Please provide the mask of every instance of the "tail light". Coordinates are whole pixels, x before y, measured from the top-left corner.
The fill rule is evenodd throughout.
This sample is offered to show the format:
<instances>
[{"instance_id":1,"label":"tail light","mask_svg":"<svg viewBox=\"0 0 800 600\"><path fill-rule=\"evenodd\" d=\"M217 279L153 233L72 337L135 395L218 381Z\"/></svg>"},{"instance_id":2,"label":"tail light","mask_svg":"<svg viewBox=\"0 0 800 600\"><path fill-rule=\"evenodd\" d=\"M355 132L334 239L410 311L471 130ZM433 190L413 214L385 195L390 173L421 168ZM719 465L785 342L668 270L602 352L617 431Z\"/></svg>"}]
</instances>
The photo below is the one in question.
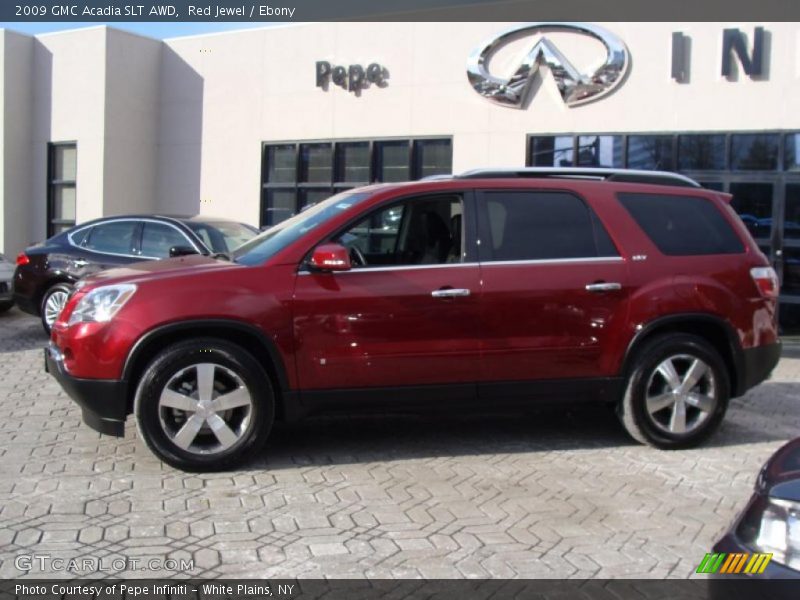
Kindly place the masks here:
<instances>
[{"instance_id":1,"label":"tail light","mask_svg":"<svg viewBox=\"0 0 800 600\"><path fill-rule=\"evenodd\" d=\"M23 252L22 252L17 255L16 261L16 265L18 266L22 266L26 265L30 263L30 258Z\"/></svg>"},{"instance_id":2,"label":"tail light","mask_svg":"<svg viewBox=\"0 0 800 600\"><path fill-rule=\"evenodd\" d=\"M762 296L768 298L776 298L779 294L779 283L777 275L774 269L770 267L757 267L750 270L751 276Z\"/></svg>"}]
</instances>

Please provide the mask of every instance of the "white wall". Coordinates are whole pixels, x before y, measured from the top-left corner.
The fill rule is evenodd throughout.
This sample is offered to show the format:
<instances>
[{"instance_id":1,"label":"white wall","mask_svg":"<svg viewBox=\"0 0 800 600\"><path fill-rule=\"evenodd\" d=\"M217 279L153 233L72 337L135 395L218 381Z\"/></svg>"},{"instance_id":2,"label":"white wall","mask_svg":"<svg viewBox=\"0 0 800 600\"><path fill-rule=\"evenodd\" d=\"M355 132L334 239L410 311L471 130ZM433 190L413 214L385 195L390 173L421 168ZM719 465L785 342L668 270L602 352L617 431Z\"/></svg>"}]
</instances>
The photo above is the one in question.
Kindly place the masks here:
<instances>
[{"instance_id":1,"label":"white wall","mask_svg":"<svg viewBox=\"0 0 800 600\"><path fill-rule=\"evenodd\" d=\"M633 64L628 78L614 93L595 103L567 109L549 78L545 78L527 109L515 110L493 105L474 92L466 79L465 61L472 50L514 23L323 23L277 27L158 41L100 27L30 37L2 31L2 134L0 140L3 166L0 247L10 253L30 241L45 238L47 142L78 141L78 221L120 212L153 211L217 215L259 223L262 141L432 136L453 136L454 171L483 166L523 166L527 134L540 133L750 130L800 130L796 100L800 95L800 25L793 23L601 23L623 39L630 49ZM723 29L736 26L752 37L754 26L763 24L770 38L769 75L756 82L743 75L731 82L720 75ZM358 96L332 84L326 92L315 87L315 62L322 59L340 65L379 63L389 69L388 87L364 89ZM670 78L671 34L677 30L692 38L690 83L680 84ZM586 70L597 60L597 42L554 33L551 37L577 66ZM530 37L509 45L492 59L491 72L500 75L512 72L534 40Z\"/></svg>"},{"instance_id":2,"label":"white wall","mask_svg":"<svg viewBox=\"0 0 800 600\"><path fill-rule=\"evenodd\" d=\"M614 93L599 101L570 109L563 104L551 79L546 79L527 109L517 110L496 106L477 95L466 80L465 65L468 54L484 40L515 24L511 23L324 23L272 28L167 40L172 58L163 64L160 204L166 206L183 181L199 179L200 211L258 222L261 141L453 135L455 172L479 166L523 166L527 133L800 129L796 100L800 95L800 31L796 23L601 23L625 41L633 58L629 77ZM751 39L755 25L764 25L771 37L769 78L758 82L741 75L734 83L720 76L723 28L738 27ZM315 87L314 66L318 59L340 64L380 62L390 70L389 87L367 89L359 97L333 85L326 92ZM690 83L681 84L671 80L671 32L680 31L692 38ZM598 58L589 42L553 33L551 37L577 66L586 68ZM493 74L511 73L533 40L529 39L514 43L492 59ZM186 92L185 81L200 79L191 98ZM189 115L181 114L180 101L187 102Z\"/></svg>"},{"instance_id":3,"label":"white wall","mask_svg":"<svg viewBox=\"0 0 800 600\"><path fill-rule=\"evenodd\" d=\"M30 133L32 122L32 71L34 38L0 29L0 114L2 118L0 125L0 221L0 251L12 258L33 240L31 228L31 177L30 164L32 156Z\"/></svg>"},{"instance_id":4,"label":"white wall","mask_svg":"<svg viewBox=\"0 0 800 600\"><path fill-rule=\"evenodd\" d=\"M76 215L78 222L102 216L104 209L104 177L106 54L106 27L99 27L37 36L37 42L34 52L34 113L33 138L34 158L32 166L34 210L32 214L34 237L40 240L46 238L47 158L47 142L77 141L77 200Z\"/></svg>"},{"instance_id":5,"label":"white wall","mask_svg":"<svg viewBox=\"0 0 800 600\"><path fill-rule=\"evenodd\" d=\"M156 207L156 193L159 116L159 78L162 42L114 29L107 29L106 49L105 120L103 186L103 214L110 215L137 212L153 212Z\"/></svg>"}]
</instances>

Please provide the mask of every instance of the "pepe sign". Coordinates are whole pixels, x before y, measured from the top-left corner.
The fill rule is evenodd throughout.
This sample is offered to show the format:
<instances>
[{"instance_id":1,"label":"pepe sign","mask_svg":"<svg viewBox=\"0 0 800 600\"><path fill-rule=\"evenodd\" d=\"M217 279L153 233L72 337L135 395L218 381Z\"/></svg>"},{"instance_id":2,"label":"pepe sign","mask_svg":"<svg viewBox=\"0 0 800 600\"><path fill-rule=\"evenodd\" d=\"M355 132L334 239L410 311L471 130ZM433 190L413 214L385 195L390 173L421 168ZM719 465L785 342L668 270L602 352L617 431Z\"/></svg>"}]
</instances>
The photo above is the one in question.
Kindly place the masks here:
<instances>
[{"instance_id":1,"label":"pepe sign","mask_svg":"<svg viewBox=\"0 0 800 600\"><path fill-rule=\"evenodd\" d=\"M372 63L365 67L359 64L352 64L346 67L342 65L333 65L327 61L316 61L316 86L326 91L331 82L336 85L356 94L373 84L382 87L387 86L388 70L378 63Z\"/></svg>"}]
</instances>

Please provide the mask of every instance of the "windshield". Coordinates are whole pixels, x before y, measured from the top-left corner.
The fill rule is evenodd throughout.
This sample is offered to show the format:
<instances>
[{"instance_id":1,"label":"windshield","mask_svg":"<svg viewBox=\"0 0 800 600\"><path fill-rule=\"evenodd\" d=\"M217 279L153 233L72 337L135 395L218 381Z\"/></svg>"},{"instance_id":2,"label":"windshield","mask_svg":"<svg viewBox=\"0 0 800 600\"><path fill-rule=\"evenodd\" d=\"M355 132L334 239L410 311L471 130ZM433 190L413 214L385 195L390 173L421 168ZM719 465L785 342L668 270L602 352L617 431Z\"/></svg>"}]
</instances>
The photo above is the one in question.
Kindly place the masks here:
<instances>
[{"instance_id":1,"label":"windshield","mask_svg":"<svg viewBox=\"0 0 800 600\"><path fill-rule=\"evenodd\" d=\"M233 258L236 262L247 265L254 265L262 263L295 241L308 232L368 197L369 193L348 191L333 196L274 226L248 242L234 252Z\"/></svg>"},{"instance_id":2,"label":"windshield","mask_svg":"<svg viewBox=\"0 0 800 600\"><path fill-rule=\"evenodd\" d=\"M185 221L187 225L213 253L229 253L235 250L258 235L258 230L250 226L241 223L230 221Z\"/></svg>"}]
</instances>

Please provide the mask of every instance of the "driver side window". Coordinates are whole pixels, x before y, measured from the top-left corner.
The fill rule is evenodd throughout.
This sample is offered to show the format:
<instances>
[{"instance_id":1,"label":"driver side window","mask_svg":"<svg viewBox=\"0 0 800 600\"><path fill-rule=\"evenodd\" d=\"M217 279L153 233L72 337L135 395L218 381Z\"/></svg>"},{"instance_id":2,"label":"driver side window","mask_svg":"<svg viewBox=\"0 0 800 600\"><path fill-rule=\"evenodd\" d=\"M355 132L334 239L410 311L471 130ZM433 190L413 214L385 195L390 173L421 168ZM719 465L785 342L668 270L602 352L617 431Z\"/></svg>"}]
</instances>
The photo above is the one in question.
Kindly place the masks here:
<instances>
[{"instance_id":1,"label":"driver side window","mask_svg":"<svg viewBox=\"0 0 800 600\"><path fill-rule=\"evenodd\" d=\"M349 249L353 268L367 268L371 267L444 264L461 262L463 254L463 229L462 225L463 203L459 195L444 195L415 198L381 208L342 234L336 241Z\"/></svg>"}]
</instances>

